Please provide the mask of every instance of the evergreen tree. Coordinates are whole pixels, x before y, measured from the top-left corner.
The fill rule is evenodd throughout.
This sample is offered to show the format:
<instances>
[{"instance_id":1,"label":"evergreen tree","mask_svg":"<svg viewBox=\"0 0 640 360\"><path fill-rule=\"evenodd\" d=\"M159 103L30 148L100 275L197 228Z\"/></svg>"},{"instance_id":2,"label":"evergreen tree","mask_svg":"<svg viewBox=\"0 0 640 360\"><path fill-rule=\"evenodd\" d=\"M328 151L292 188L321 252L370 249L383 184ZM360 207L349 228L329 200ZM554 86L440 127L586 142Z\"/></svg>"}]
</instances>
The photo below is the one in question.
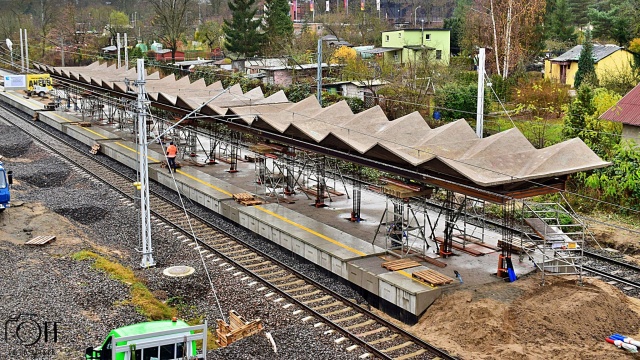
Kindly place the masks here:
<instances>
[{"instance_id":1,"label":"evergreen tree","mask_svg":"<svg viewBox=\"0 0 640 360\"><path fill-rule=\"evenodd\" d=\"M557 0L548 14L548 24L547 31L548 38L562 42L568 45L574 45L576 41L577 37L575 33L575 29L571 24L572 15L570 9L566 0ZM547 3L553 2L551 0Z\"/></svg>"},{"instance_id":2,"label":"evergreen tree","mask_svg":"<svg viewBox=\"0 0 640 360\"><path fill-rule=\"evenodd\" d=\"M593 34L594 38L612 39L620 46L626 46L633 37L630 19L634 19L636 15L631 7L630 9L627 3L622 5L612 5L607 9L601 10L593 8L589 12L589 16L593 25Z\"/></svg>"},{"instance_id":3,"label":"evergreen tree","mask_svg":"<svg viewBox=\"0 0 640 360\"><path fill-rule=\"evenodd\" d=\"M225 46L228 51L235 53L239 57L246 55L252 56L258 53L262 47L264 37L258 30L261 21L253 19L257 11L255 7L256 0L233 0L228 3L229 8L232 13L232 17L231 21L225 19L223 28L225 35Z\"/></svg>"},{"instance_id":4,"label":"evergreen tree","mask_svg":"<svg viewBox=\"0 0 640 360\"><path fill-rule=\"evenodd\" d=\"M585 131L587 123L587 118L595 113L596 109L593 103L593 98L594 96L592 88L588 85L583 85L578 89L576 98L570 103L566 114L564 120L563 136L568 139L578 137L583 138L583 132Z\"/></svg>"},{"instance_id":5,"label":"evergreen tree","mask_svg":"<svg viewBox=\"0 0 640 360\"><path fill-rule=\"evenodd\" d=\"M594 0L568 0L568 6L572 15L572 24L576 26L581 29L586 26L589 22L589 10L590 6L594 4Z\"/></svg>"},{"instance_id":6,"label":"evergreen tree","mask_svg":"<svg viewBox=\"0 0 640 360\"><path fill-rule=\"evenodd\" d=\"M266 39L265 44L265 52L271 55L281 55L284 50L291 46L293 37L293 23L289 14L290 8L288 0L266 0L265 21L265 26L264 31Z\"/></svg>"},{"instance_id":7,"label":"evergreen tree","mask_svg":"<svg viewBox=\"0 0 640 360\"><path fill-rule=\"evenodd\" d=\"M595 72L595 63L593 57L593 46L591 38L591 32L587 31L585 34L585 40L582 46L582 48L578 62L578 69L575 76L574 83L574 88L579 88L584 81L593 85L597 85L597 78Z\"/></svg>"}]
</instances>

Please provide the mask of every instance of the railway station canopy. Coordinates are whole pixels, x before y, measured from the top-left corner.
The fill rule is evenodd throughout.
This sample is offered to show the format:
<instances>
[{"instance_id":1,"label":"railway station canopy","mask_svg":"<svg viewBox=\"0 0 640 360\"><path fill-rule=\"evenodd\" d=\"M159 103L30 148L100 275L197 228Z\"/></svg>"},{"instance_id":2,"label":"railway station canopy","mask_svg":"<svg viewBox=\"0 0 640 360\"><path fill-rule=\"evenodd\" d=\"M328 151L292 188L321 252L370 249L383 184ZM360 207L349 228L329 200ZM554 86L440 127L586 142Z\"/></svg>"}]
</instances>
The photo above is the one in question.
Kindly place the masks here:
<instances>
[{"instance_id":1,"label":"railway station canopy","mask_svg":"<svg viewBox=\"0 0 640 360\"><path fill-rule=\"evenodd\" d=\"M206 86L203 78L192 83L187 76L177 80L172 74L161 79L159 72L146 75L146 90L153 106L185 114L211 101L199 111L199 119L224 122L242 131L253 133L282 144L332 156L393 173L431 185L496 202L504 202L508 198L521 198L563 190L567 177L572 174L604 167L610 164L600 159L579 137L537 150L516 127L485 138L479 138L464 119L451 122L436 128L430 128L418 111L396 119L388 119L379 105L354 115L345 100L323 108L313 96L296 103L290 102L282 90L266 98L259 87L244 93L238 84L224 90L220 81ZM40 64L35 65L42 71L50 73L58 80L116 96L134 96L130 83L137 78L136 69L121 69L96 62L85 67L52 67Z\"/></svg>"}]
</instances>

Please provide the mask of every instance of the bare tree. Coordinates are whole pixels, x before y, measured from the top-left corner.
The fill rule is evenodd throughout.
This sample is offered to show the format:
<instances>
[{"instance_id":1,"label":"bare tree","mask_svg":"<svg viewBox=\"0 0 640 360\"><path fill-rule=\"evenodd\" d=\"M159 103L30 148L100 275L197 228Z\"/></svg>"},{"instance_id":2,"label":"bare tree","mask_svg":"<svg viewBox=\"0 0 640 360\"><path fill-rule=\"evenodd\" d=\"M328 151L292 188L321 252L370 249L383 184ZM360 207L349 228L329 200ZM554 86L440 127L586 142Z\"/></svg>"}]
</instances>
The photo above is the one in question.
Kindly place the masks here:
<instances>
[{"instance_id":1,"label":"bare tree","mask_svg":"<svg viewBox=\"0 0 640 360\"><path fill-rule=\"evenodd\" d=\"M518 1L514 0L474 0L465 23L465 40L468 45L488 46L493 49L493 58L492 65L495 66L496 72L504 78L508 77L510 69L514 67L517 59L529 54L529 47L535 46L535 41L531 41L538 37L537 25L541 23L545 8L545 0Z\"/></svg>"},{"instance_id":2,"label":"bare tree","mask_svg":"<svg viewBox=\"0 0 640 360\"><path fill-rule=\"evenodd\" d=\"M162 42L163 42L171 49L172 59L175 62L175 53L177 49L179 40L183 36L187 29L186 13L195 5L195 0L148 0L155 11L155 17L153 23L157 29L156 34Z\"/></svg>"},{"instance_id":3,"label":"bare tree","mask_svg":"<svg viewBox=\"0 0 640 360\"><path fill-rule=\"evenodd\" d=\"M41 38L41 47L42 45L41 54L42 58L45 58L46 41L47 42L49 34L52 30L62 7L62 0L40 0L38 8L36 6L37 16L34 22L38 30L38 34Z\"/></svg>"}]
</instances>

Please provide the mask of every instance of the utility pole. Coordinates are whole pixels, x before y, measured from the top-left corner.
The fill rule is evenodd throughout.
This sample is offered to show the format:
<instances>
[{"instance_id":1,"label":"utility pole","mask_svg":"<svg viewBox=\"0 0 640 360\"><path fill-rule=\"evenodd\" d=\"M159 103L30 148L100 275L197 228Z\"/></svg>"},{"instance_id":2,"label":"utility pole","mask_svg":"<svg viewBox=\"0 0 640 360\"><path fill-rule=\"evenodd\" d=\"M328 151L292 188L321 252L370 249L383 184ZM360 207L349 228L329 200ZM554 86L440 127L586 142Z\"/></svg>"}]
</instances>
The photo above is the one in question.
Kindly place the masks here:
<instances>
[{"instance_id":1,"label":"utility pole","mask_svg":"<svg viewBox=\"0 0 640 360\"><path fill-rule=\"evenodd\" d=\"M477 66L478 76L478 84L477 107L477 114L476 133L479 138L483 138L483 123L484 101L484 79L485 57L485 48L480 48L479 50Z\"/></svg>"},{"instance_id":2,"label":"utility pole","mask_svg":"<svg viewBox=\"0 0 640 360\"><path fill-rule=\"evenodd\" d=\"M65 60L64 43L64 39L62 36L60 40L61 42L61 66L64 67L65 65Z\"/></svg>"},{"instance_id":3,"label":"utility pole","mask_svg":"<svg viewBox=\"0 0 640 360\"><path fill-rule=\"evenodd\" d=\"M128 70L129 68L128 46L128 44L127 33L124 33L124 54L125 66L125 70Z\"/></svg>"},{"instance_id":4,"label":"utility pole","mask_svg":"<svg viewBox=\"0 0 640 360\"><path fill-rule=\"evenodd\" d=\"M21 66L21 71L19 72L23 73L24 71L24 59L25 61L24 55L23 36L23 29L21 28L19 29L20 35L20 48Z\"/></svg>"},{"instance_id":5,"label":"utility pole","mask_svg":"<svg viewBox=\"0 0 640 360\"><path fill-rule=\"evenodd\" d=\"M322 39L318 39L318 45L317 49L318 53L317 62L317 99L320 105L322 104L322 91L321 93L322 87Z\"/></svg>"},{"instance_id":6,"label":"utility pole","mask_svg":"<svg viewBox=\"0 0 640 360\"><path fill-rule=\"evenodd\" d=\"M14 64L13 57L13 44L9 38L7 38L6 41L7 47L8 47L10 51L11 65L11 70L13 71Z\"/></svg>"},{"instance_id":7,"label":"utility pole","mask_svg":"<svg viewBox=\"0 0 640 360\"><path fill-rule=\"evenodd\" d=\"M24 29L24 38L25 46L26 64L26 68L25 70L28 74L29 70L29 55L27 31L27 29Z\"/></svg>"},{"instance_id":8,"label":"utility pole","mask_svg":"<svg viewBox=\"0 0 640 360\"><path fill-rule=\"evenodd\" d=\"M121 54L120 47L121 49L120 33L117 33L116 43L117 49L117 69L119 69L122 67L121 60Z\"/></svg>"},{"instance_id":9,"label":"utility pole","mask_svg":"<svg viewBox=\"0 0 640 360\"><path fill-rule=\"evenodd\" d=\"M146 119L147 116L146 111L147 99L145 85L145 76L144 59L137 59L137 67L138 77L135 83L138 89L137 107L138 137L138 151L139 177L138 181L135 185L140 192L141 233L142 249L142 256L141 267L144 268L155 266L155 262L152 255L153 251L152 245L150 221L149 188L148 169Z\"/></svg>"}]
</instances>

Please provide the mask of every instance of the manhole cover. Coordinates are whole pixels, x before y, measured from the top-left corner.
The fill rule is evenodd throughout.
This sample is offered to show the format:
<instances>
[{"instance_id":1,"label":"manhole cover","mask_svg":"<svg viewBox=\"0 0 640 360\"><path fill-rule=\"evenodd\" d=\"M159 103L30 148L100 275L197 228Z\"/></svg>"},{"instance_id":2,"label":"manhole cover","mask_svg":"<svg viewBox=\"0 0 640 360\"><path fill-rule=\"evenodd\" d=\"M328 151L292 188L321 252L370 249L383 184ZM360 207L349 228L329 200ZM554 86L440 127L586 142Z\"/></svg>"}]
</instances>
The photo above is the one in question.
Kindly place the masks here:
<instances>
[{"instance_id":1,"label":"manhole cover","mask_svg":"<svg viewBox=\"0 0 640 360\"><path fill-rule=\"evenodd\" d=\"M187 266L171 266L173 267L166 268L163 272L164 275L171 277L182 277L190 275L194 273L195 269L191 267Z\"/></svg>"}]
</instances>

